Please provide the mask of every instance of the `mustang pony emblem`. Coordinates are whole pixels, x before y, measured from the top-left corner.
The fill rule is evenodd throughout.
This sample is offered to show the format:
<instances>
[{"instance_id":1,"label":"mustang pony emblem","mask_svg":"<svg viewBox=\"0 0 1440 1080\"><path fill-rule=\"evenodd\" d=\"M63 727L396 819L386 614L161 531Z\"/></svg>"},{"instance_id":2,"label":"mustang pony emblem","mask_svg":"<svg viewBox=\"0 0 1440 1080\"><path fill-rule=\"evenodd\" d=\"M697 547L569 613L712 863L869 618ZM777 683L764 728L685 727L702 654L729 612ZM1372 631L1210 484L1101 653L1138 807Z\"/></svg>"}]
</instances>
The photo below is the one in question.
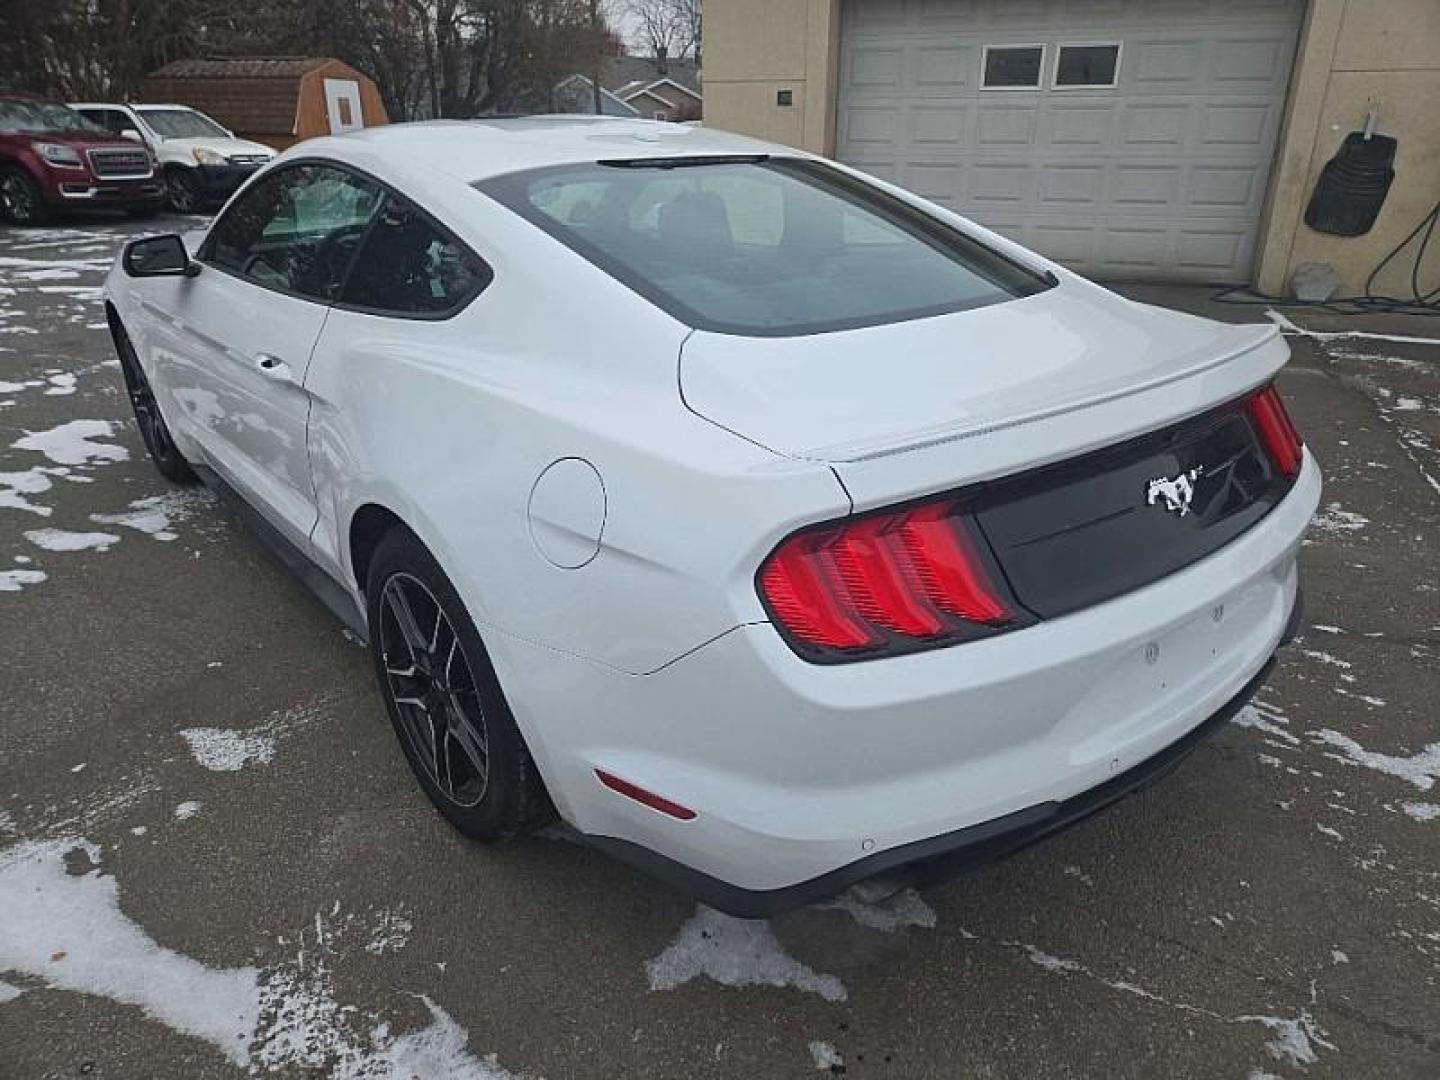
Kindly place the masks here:
<instances>
[{"instance_id":1,"label":"mustang pony emblem","mask_svg":"<svg viewBox=\"0 0 1440 1080\"><path fill-rule=\"evenodd\" d=\"M1194 483L1204 472L1203 466L1197 466L1170 478L1161 477L1149 480L1146 493L1146 503L1151 506L1156 505L1158 497L1163 496L1166 510L1173 512L1182 517L1189 513L1194 494Z\"/></svg>"}]
</instances>

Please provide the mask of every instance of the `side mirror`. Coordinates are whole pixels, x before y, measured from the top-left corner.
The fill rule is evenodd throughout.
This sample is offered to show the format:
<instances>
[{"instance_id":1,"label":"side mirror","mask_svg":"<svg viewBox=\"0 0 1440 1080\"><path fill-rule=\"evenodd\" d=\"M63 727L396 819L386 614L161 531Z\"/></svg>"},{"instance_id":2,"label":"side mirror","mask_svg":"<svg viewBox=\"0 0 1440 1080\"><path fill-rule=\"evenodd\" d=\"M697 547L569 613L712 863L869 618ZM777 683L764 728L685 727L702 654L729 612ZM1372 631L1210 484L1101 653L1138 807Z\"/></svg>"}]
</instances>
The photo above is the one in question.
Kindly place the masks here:
<instances>
[{"instance_id":1,"label":"side mirror","mask_svg":"<svg viewBox=\"0 0 1440 1080\"><path fill-rule=\"evenodd\" d=\"M138 143L143 143L143 139L138 131L134 129L127 129L120 132L121 138Z\"/></svg>"},{"instance_id":2,"label":"side mirror","mask_svg":"<svg viewBox=\"0 0 1440 1080\"><path fill-rule=\"evenodd\" d=\"M137 277L183 276L192 277L199 273L200 265L190 260L181 237L175 234L165 234L135 239L125 246L121 263L127 275Z\"/></svg>"}]
</instances>

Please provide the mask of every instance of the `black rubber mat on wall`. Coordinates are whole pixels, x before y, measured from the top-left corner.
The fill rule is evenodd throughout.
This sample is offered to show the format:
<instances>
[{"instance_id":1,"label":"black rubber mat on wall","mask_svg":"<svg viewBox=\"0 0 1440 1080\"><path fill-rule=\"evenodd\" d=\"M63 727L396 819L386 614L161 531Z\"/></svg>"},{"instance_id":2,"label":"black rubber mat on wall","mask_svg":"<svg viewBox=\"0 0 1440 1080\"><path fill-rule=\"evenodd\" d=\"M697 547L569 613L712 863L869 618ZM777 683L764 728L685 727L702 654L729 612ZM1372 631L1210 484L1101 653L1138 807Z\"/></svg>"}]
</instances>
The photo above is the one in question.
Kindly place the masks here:
<instances>
[{"instance_id":1,"label":"black rubber mat on wall","mask_svg":"<svg viewBox=\"0 0 1440 1080\"><path fill-rule=\"evenodd\" d=\"M1343 236L1356 236L1368 232L1375 222L1395 175L1393 165L1398 141L1390 136L1373 135L1367 140L1362 132L1351 132L1345 139L1339 151L1323 168L1305 213L1304 221L1313 230Z\"/></svg>"}]
</instances>

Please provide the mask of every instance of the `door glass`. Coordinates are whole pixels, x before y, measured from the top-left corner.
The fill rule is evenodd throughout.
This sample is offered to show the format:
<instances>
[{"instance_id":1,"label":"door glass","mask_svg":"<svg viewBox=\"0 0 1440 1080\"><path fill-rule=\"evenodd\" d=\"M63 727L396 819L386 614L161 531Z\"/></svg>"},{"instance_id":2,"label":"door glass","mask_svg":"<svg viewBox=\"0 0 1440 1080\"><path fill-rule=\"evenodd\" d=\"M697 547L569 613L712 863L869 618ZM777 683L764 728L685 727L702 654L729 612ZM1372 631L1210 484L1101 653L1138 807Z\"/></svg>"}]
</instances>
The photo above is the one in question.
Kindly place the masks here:
<instances>
[{"instance_id":1,"label":"door glass","mask_svg":"<svg viewBox=\"0 0 1440 1080\"><path fill-rule=\"evenodd\" d=\"M442 316L457 311L489 283L493 274L488 265L409 202L393 194L388 197L345 284L341 300L346 305L378 313L409 317Z\"/></svg>"},{"instance_id":2,"label":"door glass","mask_svg":"<svg viewBox=\"0 0 1440 1080\"><path fill-rule=\"evenodd\" d=\"M361 239L383 196L378 184L329 165L297 165L270 174L241 196L214 228L202 254L204 261L268 288L329 302L336 296Z\"/></svg>"}]
</instances>

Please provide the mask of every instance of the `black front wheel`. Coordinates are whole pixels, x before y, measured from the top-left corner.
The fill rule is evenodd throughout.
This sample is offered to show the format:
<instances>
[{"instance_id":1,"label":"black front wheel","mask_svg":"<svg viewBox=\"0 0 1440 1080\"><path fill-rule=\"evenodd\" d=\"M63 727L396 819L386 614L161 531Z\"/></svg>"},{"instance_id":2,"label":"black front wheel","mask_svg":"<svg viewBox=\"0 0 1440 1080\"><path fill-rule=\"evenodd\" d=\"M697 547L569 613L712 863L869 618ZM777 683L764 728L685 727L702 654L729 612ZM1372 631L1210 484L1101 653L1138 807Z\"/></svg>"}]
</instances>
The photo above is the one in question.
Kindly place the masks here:
<instances>
[{"instance_id":1,"label":"black front wheel","mask_svg":"<svg viewBox=\"0 0 1440 1080\"><path fill-rule=\"evenodd\" d=\"M156 402L133 346L123 326L112 315L112 332L129 398L146 448L160 473L172 482L186 484L196 482L196 477L189 464L176 446Z\"/></svg>"},{"instance_id":2,"label":"black front wheel","mask_svg":"<svg viewBox=\"0 0 1440 1080\"><path fill-rule=\"evenodd\" d=\"M424 545L408 529L395 528L382 539L370 563L367 588L368 620L373 660L392 725L418 782L437 809L463 834L487 842L505 839L540 826L554 814L543 784L510 711L480 636L453 586Z\"/></svg>"},{"instance_id":3,"label":"black front wheel","mask_svg":"<svg viewBox=\"0 0 1440 1080\"><path fill-rule=\"evenodd\" d=\"M186 170L179 168L173 168L165 176L168 200L172 209L178 213L185 214L194 213L199 207L201 201L198 186Z\"/></svg>"},{"instance_id":4,"label":"black front wheel","mask_svg":"<svg viewBox=\"0 0 1440 1080\"><path fill-rule=\"evenodd\" d=\"M37 184L21 169L0 170L0 212L15 225L43 225L50 217L49 209Z\"/></svg>"}]
</instances>

